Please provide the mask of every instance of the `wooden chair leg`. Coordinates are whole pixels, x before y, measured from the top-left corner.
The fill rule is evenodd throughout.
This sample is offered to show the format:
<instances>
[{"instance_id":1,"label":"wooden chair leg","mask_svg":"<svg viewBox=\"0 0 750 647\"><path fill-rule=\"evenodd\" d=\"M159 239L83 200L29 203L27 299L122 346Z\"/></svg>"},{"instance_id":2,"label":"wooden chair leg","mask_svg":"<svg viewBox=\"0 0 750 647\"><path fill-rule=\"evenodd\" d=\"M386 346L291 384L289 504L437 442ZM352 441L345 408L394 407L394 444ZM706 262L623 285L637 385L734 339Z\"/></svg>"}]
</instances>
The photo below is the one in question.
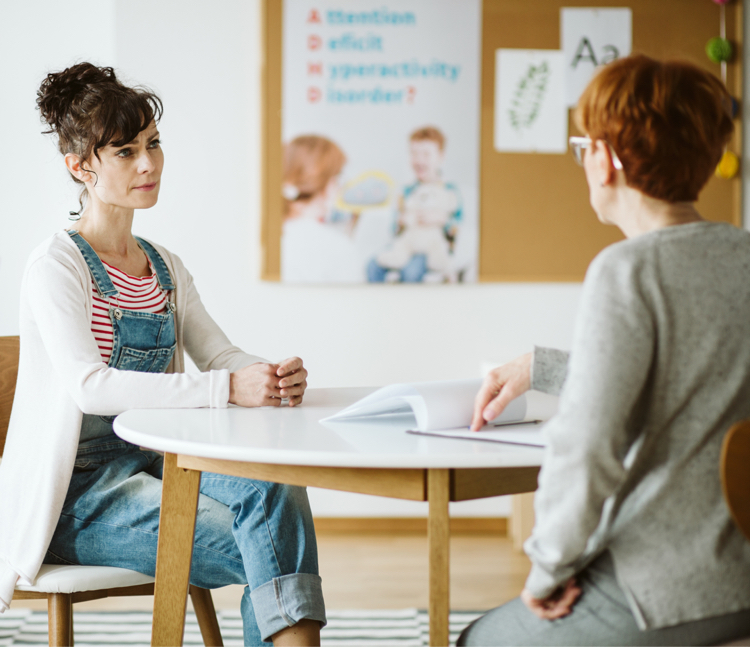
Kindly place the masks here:
<instances>
[{"instance_id":1,"label":"wooden chair leg","mask_svg":"<svg viewBox=\"0 0 750 647\"><path fill-rule=\"evenodd\" d=\"M74 645L73 634L73 625L72 596L69 594L51 593L48 596L48 620L49 642L50 647L70 647Z\"/></svg>"},{"instance_id":2,"label":"wooden chair leg","mask_svg":"<svg viewBox=\"0 0 750 647\"><path fill-rule=\"evenodd\" d=\"M204 643L208 647L223 647L223 641L215 609L210 590L190 585L190 594Z\"/></svg>"}]
</instances>

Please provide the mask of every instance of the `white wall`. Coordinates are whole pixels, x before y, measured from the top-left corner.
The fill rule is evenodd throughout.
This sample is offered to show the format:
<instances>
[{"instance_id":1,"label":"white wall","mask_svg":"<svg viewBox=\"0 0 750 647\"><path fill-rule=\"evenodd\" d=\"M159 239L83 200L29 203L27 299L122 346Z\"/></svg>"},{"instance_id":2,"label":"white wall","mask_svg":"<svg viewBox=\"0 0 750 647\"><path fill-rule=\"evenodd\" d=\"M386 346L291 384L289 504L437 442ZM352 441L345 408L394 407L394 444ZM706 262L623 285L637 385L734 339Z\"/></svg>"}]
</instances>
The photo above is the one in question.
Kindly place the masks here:
<instances>
[{"instance_id":1,"label":"white wall","mask_svg":"<svg viewBox=\"0 0 750 647\"><path fill-rule=\"evenodd\" d=\"M2 147L0 158L0 192L4 225L0 245L0 335L18 334L18 306L20 281L26 259L31 249L47 235L64 226L68 210L77 210L77 194L52 141L39 133L44 130L35 107L36 91L47 72L61 69L74 62L87 60L104 65L114 65L116 51L113 36L115 25L115 0L82 0L74 13L65 3L49 0L32 2L0 2L0 140Z\"/></svg>"},{"instance_id":2,"label":"white wall","mask_svg":"<svg viewBox=\"0 0 750 647\"><path fill-rule=\"evenodd\" d=\"M54 0L0 3L0 70L2 142L0 177L6 222L0 248L0 335L17 334L18 292L23 262L35 244L50 233L67 225L66 212L76 207L75 193L51 142L41 135L34 107L35 91L45 72L86 58L116 67L127 80L147 85L159 92L166 106L161 126L166 162L159 204L136 217L136 232L162 242L181 255L193 274L206 306L234 342L250 351L276 360L293 354L305 358L311 386L378 385L393 382L477 376L486 360L500 362L530 349L533 344L568 348L580 289L579 284L486 284L455 286L422 286L292 287L259 281L260 62L259 0L217 0L212 3L195 0L82 0L74 8ZM316 515L387 516L425 514L425 505L350 494L313 490L310 497ZM460 503L453 515L505 515L510 507L505 499Z\"/></svg>"}]
</instances>

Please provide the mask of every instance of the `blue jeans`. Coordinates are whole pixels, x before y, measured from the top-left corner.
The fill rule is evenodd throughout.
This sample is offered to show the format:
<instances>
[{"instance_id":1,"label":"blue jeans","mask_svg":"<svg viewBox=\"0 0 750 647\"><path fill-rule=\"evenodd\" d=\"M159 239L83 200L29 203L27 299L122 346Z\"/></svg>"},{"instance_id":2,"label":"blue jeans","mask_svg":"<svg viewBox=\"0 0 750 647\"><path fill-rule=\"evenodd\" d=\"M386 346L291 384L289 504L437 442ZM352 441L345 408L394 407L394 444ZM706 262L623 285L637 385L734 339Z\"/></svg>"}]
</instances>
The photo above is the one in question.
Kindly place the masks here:
<instances>
[{"instance_id":1,"label":"blue jeans","mask_svg":"<svg viewBox=\"0 0 750 647\"><path fill-rule=\"evenodd\" d=\"M400 281L407 283L416 283L421 282L427 271L427 262L426 255L422 254L415 254L402 269L398 270L400 273ZM367 266L367 276L368 282L384 282L386 275L392 268L381 267L373 257Z\"/></svg>"},{"instance_id":2,"label":"blue jeans","mask_svg":"<svg viewBox=\"0 0 750 647\"><path fill-rule=\"evenodd\" d=\"M231 584L246 584L241 603L245 645L261 645L265 639L305 618L326 622L313 523L305 488L208 473L202 473L190 581L203 588L215 588ZM162 484L163 458L157 453L140 449L113 436L80 443L73 475L61 516L45 559L45 563L119 566L154 576L155 570Z\"/></svg>"}]
</instances>

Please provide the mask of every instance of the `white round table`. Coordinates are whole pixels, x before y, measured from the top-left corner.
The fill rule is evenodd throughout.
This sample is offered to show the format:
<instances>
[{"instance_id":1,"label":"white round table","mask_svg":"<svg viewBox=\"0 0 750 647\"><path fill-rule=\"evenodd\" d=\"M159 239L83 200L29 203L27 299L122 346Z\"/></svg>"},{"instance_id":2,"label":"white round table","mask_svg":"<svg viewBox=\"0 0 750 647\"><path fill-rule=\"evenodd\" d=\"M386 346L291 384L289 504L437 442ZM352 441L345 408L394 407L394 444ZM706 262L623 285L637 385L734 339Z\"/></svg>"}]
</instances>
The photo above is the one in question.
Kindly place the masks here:
<instances>
[{"instance_id":1,"label":"white round table","mask_svg":"<svg viewBox=\"0 0 750 647\"><path fill-rule=\"evenodd\" d=\"M115 418L114 431L125 440L144 447L165 452L164 477L154 605L153 645L182 645L182 641L200 473L206 471L295 485L319 487L429 502L430 616L430 644L448 645L449 579L449 502L534 491L543 449L530 447L406 434L415 422L409 415L389 415L377 420L320 421L372 392L372 388L308 389L302 407L260 408L130 410Z\"/></svg>"}]
</instances>

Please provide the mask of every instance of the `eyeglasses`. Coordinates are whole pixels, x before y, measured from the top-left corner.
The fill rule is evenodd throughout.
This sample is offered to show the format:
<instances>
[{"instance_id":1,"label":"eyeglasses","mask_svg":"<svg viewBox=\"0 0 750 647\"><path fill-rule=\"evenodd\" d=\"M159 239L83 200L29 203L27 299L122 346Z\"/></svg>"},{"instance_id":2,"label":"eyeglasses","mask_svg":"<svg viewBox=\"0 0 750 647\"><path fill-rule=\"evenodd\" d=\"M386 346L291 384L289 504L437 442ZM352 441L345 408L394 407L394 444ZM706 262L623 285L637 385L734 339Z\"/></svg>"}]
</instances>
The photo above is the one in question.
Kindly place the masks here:
<instances>
[{"instance_id":1,"label":"eyeglasses","mask_svg":"<svg viewBox=\"0 0 750 647\"><path fill-rule=\"evenodd\" d=\"M591 146L592 142L591 138L587 137L571 136L569 139L571 150L576 161L579 165L583 165L583 151ZM612 146L608 144L609 149L612 157L612 163L615 169L619 170L623 170L623 166Z\"/></svg>"}]
</instances>

